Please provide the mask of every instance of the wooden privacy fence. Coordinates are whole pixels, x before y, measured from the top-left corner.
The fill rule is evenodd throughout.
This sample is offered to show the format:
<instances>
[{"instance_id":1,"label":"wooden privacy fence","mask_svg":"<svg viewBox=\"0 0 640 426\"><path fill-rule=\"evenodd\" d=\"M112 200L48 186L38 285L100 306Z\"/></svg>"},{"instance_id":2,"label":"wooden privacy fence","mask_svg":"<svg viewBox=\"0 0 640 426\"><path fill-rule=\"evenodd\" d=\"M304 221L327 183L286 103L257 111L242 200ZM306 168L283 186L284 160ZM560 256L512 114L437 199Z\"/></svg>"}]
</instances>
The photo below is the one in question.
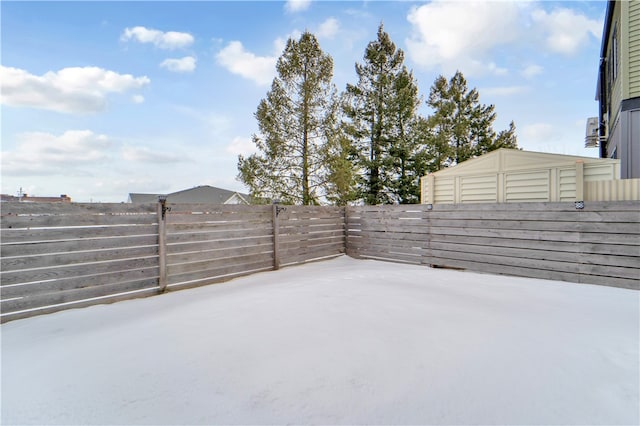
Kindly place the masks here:
<instances>
[{"instance_id":1,"label":"wooden privacy fence","mask_svg":"<svg viewBox=\"0 0 640 426\"><path fill-rule=\"evenodd\" d=\"M175 204L164 206L160 204L69 204L40 203L2 203L0 246L0 318L2 322L66 309L151 295L173 288L185 288L214 283L251 273L338 255L345 252L344 208L331 208L288 206L201 205Z\"/></svg>"},{"instance_id":2,"label":"wooden privacy fence","mask_svg":"<svg viewBox=\"0 0 640 426\"><path fill-rule=\"evenodd\" d=\"M214 205L163 204L94 204L2 203L0 246L0 318L2 322L65 309L152 295L168 289L186 288L209 284L251 273L346 254L350 256L530 277L640 289L640 202L586 202L583 209L577 209L573 203L450 204L394 206L332 207Z\"/></svg>"},{"instance_id":3,"label":"wooden privacy fence","mask_svg":"<svg viewBox=\"0 0 640 426\"><path fill-rule=\"evenodd\" d=\"M2 321L65 309L153 294L157 292L158 276L158 227L155 205L106 204L2 203L0 261L1 274L0 283L0 317Z\"/></svg>"},{"instance_id":4,"label":"wooden privacy fence","mask_svg":"<svg viewBox=\"0 0 640 426\"><path fill-rule=\"evenodd\" d=\"M574 203L535 203L434 205L349 207L347 214L347 255L359 258L368 258L464 269L475 271L640 289L640 202L592 202L585 204L584 209L576 209Z\"/></svg>"},{"instance_id":5,"label":"wooden privacy fence","mask_svg":"<svg viewBox=\"0 0 640 426\"><path fill-rule=\"evenodd\" d=\"M247 274L338 255L345 252L344 209L325 207L278 206L204 205L174 204L166 216L166 223L163 233L161 228L160 241L165 241L166 251L166 266L161 264L161 269L166 269L166 279L161 272L160 287L181 287L207 284Z\"/></svg>"}]
</instances>

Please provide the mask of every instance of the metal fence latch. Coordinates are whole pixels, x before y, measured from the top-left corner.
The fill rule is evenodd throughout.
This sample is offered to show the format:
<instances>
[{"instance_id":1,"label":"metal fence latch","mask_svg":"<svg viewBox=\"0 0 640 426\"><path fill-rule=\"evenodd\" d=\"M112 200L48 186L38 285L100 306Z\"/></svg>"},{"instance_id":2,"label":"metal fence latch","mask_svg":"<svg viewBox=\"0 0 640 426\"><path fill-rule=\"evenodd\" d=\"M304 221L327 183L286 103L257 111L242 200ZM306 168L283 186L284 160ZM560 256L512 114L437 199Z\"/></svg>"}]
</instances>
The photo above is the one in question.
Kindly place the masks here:
<instances>
[{"instance_id":1,"label":"metal fence latch","mask_svg":"<svg viewBox=\"0 0 640 426\"><path fill-rule=\"evenodd\" d=\"M161 219L164 220L167 212L171 211L171 207L166 206L166 201L167 201L166 197L161 197L163 196L159 197L159 201L161 204L162 209L161 212Z\"/></svg>"}]
</instances>

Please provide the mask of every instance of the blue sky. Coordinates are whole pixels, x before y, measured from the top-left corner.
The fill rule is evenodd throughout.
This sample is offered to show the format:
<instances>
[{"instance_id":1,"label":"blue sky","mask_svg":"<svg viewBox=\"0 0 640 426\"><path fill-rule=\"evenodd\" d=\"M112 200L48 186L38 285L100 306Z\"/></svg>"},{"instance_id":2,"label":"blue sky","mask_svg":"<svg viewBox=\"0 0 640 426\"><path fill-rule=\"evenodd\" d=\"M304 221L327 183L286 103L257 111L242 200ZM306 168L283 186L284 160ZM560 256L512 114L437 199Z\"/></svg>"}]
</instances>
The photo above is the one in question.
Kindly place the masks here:
<instances>
[{"instance_id":1,"label":"blue sky","mask_svg":"<svg viewBox=\"0 0 640 426\"><path fill-rule=\"evenodd\" d=\"M596 150L583 148L586 118L597 115L595 96L600 43L606 2L493 1L431 1L301 1L283 2L269 1L129 2L1 2L1 109L2 193L15 195L21 187L29 195L45 196L67 194L75 201L125 202L129 192L166 193L206 184L245 192L243 185L237 181L237 155L252 153L251 135L258 130L253 115L259 102L266 95L275 72L275 63L288 39L308 30L316 35L323 50L334 57L334 82L340 90L357 81L353 64L361 61L368 41L374 40L381 21L394 42L405 52L405 64L413 71L422 96L426 99L434 79L441 74L449 78L458 68L480 93L481 102L496 105L495 130L502 130L514 119L520 147L528 150L597 157ZM425 104L422 114L430 113Z\"/></svg>"}]
</instances>

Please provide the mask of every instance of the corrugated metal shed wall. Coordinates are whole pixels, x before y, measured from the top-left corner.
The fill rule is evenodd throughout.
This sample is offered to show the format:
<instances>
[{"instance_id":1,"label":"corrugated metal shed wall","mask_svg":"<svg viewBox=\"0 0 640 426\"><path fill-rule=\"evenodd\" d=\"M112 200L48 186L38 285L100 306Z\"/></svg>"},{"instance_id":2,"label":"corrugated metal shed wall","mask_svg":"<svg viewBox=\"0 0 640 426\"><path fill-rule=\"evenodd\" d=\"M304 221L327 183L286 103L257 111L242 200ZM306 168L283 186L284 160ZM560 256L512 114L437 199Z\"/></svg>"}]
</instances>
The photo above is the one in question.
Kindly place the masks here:
<instances>
[{"instance_id":1,"label":"corrugated metal shed wall","mask_svg":"<svg viewBox=\"0 0 640 426\"><path fill-rule=\"evenodd\" d=\"M629 201L640 200L640 179L624 179L622 180L617 180L597 181L585 183L584 194L585 201Z\"/></svg>"}]
</instances>

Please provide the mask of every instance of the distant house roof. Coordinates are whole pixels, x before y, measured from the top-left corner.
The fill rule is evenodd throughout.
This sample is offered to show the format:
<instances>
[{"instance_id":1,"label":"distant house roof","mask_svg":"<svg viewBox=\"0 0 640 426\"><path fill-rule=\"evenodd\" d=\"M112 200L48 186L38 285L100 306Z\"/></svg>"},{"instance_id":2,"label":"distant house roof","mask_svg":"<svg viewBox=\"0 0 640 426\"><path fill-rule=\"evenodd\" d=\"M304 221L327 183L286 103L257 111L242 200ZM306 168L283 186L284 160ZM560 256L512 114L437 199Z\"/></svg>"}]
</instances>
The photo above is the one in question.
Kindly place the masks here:
<instances>
[{"instance_id":1,"label":"distant house roof","mask_svg":"<svg viewBox=\"0 0 640 426\"><path fill-rule=\"evenodd\" d=\"M217 204L249 204L250 197L246 194L242 194L237 192L220 188L204 185L172 193L166 194L129 193L129 202L134 203L153 203L157 202L160 196L166 196L169 203L194 203Z\"/></svg>"},{"instance_id":2,"label":"distant house roof","mask_svg":"<svg viewBox=\"0 0 640 426\"><path fill-rule=\"evenodd\" d=\"M30 196L27 194L23 194L19 196L15 196L6 194L0 194L0 201L7 202L15 201L20 202L55 202L70 203L71 199L68 195L64 194L60 195L60 197L48 197Z\"/></svg>"},{"instance_id":3,"label":"distant house roof","mask_svg":"<svg viewBox=\"0 0 640 426\"><path fill-rule=\"evenodd\" d=\"M153 203L157 202L159 197L164 194L157 194L135 193L131 193L130 192L128 201L132 203Z\"/></svg>"}]
</instances>

